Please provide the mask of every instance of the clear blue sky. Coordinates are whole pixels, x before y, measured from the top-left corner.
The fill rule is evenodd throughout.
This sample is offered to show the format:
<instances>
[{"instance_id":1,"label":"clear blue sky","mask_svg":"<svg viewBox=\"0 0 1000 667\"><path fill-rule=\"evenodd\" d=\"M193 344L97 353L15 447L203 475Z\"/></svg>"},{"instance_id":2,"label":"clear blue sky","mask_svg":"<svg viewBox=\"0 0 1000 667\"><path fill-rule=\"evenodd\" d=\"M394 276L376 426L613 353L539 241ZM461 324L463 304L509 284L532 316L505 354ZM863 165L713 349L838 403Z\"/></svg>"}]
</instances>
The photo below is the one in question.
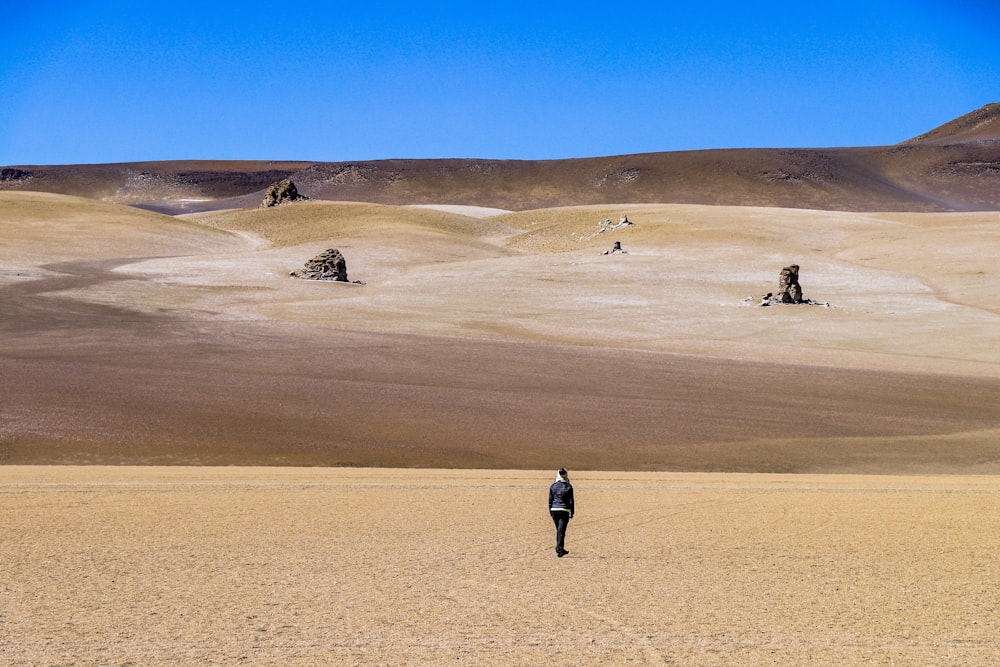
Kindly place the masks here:
<instances>
[{"instance_id":1,"label":"clear blue sky","mask_svg":"<svg viewBox=\"0 0 1000 667\"><path fill-rule=\"evenodd\" d=\"M333 161L409 157L556 158L728 147L819 147L893 144L1000 98L1000 3L995 0L913 0L814 2L646 2L642 0L458 2L256 2L0 0L0 165L89 163L173 159L292 159Z\"/></svg>"}]
</instances>

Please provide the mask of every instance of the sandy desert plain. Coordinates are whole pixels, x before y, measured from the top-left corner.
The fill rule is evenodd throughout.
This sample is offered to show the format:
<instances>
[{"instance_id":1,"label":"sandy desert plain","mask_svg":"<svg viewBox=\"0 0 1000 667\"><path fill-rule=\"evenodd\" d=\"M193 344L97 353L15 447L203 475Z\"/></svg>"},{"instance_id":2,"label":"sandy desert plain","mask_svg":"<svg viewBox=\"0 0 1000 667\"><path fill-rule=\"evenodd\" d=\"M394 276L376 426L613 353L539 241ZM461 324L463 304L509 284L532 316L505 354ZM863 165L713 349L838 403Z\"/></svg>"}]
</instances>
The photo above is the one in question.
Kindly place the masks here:
<instances>
[{"instance_id":1,"label":"sandy desert plain","mask_svg":"<svg viewBox=\"0 0 1000 667\"><path fill-rule=\"evenodd\" d=\"M0 665L365 664L987 665L1000 663L1000 345L1000 213L860 213L766 208L652 204L553 208L521 212L309 201L265 210L235 210L171 217L90 199L29 192L0 192ZM544 497L555 467L570 468L580 505L563 559L555 559ZM329 246L344 252L352 285L295 280L287 274ZM805 296L826 305L755 307L787 264L798 263ZM601 235L598 222L625 214L635 225ZM602 255L617 240L628 253Z\"/></svg>"}]
</instances>

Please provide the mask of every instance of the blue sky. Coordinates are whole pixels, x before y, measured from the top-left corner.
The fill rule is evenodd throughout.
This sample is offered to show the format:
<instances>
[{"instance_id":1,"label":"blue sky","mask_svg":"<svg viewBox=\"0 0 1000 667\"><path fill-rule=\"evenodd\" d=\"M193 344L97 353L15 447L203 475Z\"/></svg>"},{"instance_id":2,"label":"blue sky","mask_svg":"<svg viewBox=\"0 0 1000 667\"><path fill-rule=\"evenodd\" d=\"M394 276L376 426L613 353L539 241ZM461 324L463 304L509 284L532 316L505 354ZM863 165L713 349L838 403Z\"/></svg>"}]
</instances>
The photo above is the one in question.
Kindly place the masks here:
<instances>
[{"instance_id":1,"label":"blue sky","mask_svg":"<svg viewBox=\"0 0 1000 667\"><path fill-rule=\"evenodd\" d=\"M0 1L0 165L89 163L176 159L290 159L335 161L392 158L462 157L540 159L731 147L819 147L893 144L1000 98L1000 3L990 0L913 0L817 2L540 2L216 2Z\"/></svg>"}]
</instances>

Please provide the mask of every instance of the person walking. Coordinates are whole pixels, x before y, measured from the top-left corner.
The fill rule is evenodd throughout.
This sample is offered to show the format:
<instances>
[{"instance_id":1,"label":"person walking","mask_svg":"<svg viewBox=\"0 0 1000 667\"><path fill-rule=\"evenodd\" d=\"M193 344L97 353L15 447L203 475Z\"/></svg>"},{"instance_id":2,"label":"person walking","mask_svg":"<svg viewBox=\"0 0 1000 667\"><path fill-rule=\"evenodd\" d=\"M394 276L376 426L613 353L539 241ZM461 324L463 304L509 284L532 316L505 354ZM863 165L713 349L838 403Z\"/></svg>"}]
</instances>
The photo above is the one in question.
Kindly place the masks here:
<instances>
[{"instance_id":1,"label":"person walking","mask_svg":"<svg viewBox=\"0 0 1000 667\"><path fill-rule=\"evenodd\" d=\"M559 468L554 483L550 486L548 502L549 511L556 527L556 555L560 558L570 553L565 548L565 535L569 520L573 517L575 512L573 487L569 480L568 471L564 468Z\"/></svg>"}]
</instances>

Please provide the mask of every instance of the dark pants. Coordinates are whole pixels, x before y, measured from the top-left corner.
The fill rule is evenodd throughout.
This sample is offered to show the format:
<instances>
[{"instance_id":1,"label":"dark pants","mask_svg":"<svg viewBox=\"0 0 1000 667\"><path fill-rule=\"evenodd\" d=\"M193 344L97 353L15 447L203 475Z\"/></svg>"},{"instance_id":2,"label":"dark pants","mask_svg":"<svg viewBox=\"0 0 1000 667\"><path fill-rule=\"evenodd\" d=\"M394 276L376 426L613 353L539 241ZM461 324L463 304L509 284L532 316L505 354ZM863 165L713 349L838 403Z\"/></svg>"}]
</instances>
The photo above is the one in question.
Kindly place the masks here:
<instances>
[{"instance_id":1,"label":"dark pants","mask_svg":"<svg viewBox=\"0 0 1000 667\"><path fill-rule=\"evenodd\" d=\"M571 514L567 511L549 511L556 528L556 553L562 553L565 549L564 544L566 531Z\"/></svg>"}]
</instances>

